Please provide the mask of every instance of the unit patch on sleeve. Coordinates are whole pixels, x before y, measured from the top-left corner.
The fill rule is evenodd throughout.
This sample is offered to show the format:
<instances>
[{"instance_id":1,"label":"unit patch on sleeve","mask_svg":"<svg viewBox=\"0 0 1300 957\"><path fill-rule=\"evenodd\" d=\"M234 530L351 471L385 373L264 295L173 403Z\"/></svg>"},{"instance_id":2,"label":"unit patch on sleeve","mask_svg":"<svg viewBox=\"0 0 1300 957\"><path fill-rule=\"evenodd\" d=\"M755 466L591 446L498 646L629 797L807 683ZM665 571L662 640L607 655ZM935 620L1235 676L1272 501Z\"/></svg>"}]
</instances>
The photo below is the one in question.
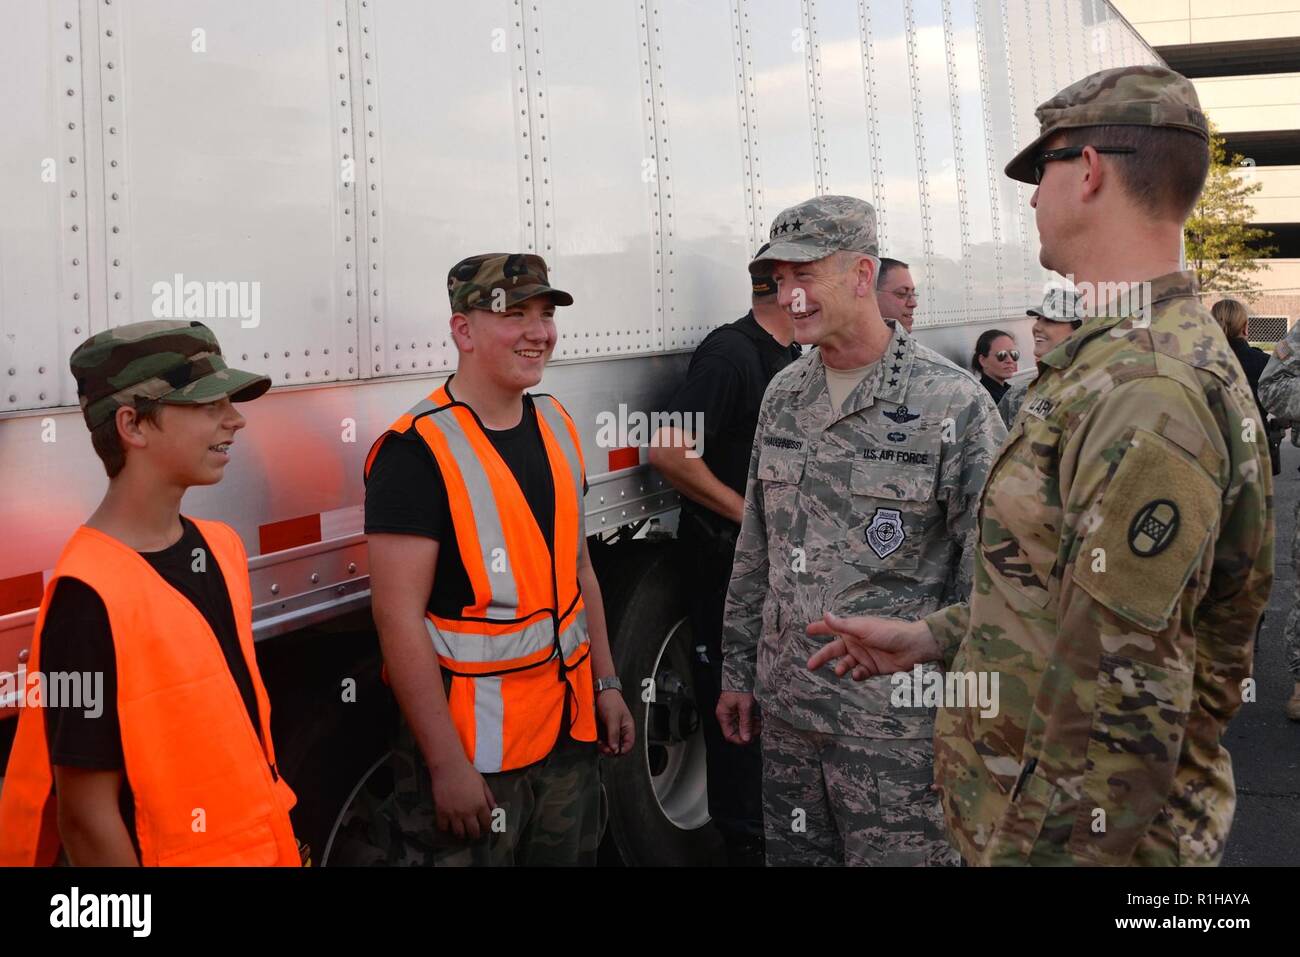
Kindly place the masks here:
<instances>
[{"instance_id":1,"label":"unit patch on sleeve","mask_svg":"<svg viewBox=\"0 0 1300 957\"><path fill-rule=\"evenodd\" d=\"M1173 543L1178 531L1180 517L1177 505L1168 499L1161 499L1146 503L1134 516L1128 531L1128 540L1131 550L1140 557L1152 557L1162 552Z\"/></svg>"}]
</instances>

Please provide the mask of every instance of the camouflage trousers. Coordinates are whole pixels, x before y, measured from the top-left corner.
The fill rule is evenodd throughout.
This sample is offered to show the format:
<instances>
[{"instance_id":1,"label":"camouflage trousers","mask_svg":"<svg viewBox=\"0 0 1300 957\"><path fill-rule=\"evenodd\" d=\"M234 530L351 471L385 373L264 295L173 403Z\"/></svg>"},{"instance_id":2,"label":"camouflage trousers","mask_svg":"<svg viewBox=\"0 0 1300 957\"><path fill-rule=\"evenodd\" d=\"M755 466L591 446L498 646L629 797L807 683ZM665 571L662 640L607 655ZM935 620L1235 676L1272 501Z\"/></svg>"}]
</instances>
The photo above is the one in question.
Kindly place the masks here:
<instances>
[{"instance_id":1,"label":"camouflage trousers","mask_svg":"<svg viewBox=\"0 0 1300 957\"><path fill-rule=\"evenodd\" d=\"M873 739L833 735L798 729L768 713L764 715L760 737L763 755L763 796L767 864L773 866L957 866L961 860L948 841L938 794L930 789L933 779L933 745L931 739Z\"/></svg>"},{"instance_id":2,"label":"camouflage trousers","mask_svg":"<svg viewBox=\"0 0 1300 957\"><path fill-rule=\"evenodd\" d=\"M338 862L375 866L594 866L603 824L604 811L596 746L563 735L547 758L526 768L482 775L497 805L490 832L474 842L437 829L430 773L404 722L390 759L392 789L359 821L350 827L348 847Z\"/></svg>"}]
</instances>

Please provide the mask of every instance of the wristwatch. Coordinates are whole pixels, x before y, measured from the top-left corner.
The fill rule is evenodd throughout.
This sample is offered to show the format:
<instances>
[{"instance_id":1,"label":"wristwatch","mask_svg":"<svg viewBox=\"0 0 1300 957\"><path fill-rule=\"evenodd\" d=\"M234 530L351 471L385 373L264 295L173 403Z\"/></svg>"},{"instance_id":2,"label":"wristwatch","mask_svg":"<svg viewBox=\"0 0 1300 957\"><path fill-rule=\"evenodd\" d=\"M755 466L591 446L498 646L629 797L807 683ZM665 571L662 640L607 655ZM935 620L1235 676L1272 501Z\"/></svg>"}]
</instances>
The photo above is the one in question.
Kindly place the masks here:
<instances>
[{"instance_id":1,"label":"wristwatch","mask_svg":"<svg viewBox=\"0 0 1300 957\"><path fill-rule=\"evenodd\" d=\"M596 679L594 685L595 693L598 694L606 690L613 690L622 691L622 685L620 679L616 676L611 676Z\"/></svg>"}]
</instances>

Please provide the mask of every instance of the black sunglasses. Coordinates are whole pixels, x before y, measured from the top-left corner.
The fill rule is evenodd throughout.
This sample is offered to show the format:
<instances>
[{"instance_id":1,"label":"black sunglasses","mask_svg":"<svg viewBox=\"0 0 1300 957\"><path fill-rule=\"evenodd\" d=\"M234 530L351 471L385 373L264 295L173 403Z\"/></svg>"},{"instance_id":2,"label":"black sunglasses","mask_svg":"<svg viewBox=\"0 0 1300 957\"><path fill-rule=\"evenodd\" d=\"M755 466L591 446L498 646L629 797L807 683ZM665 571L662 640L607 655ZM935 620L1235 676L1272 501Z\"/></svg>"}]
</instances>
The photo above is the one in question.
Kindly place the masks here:
<instances>
[{"instance_id":1,"label":"black sunglasses","mask_svg":"<svg viewBox=\"0 0 1300 957\"><path fill-rule=\"evenodd\" d=\"M1020 352L1016 349L1010 350L1000 350L994 354L997 361L1001 362L1006 360L1009 355L1013 360L1018 361L1020 357Z\"/></svg>"},{"instance_id":2,"label":"black sunglasses","mask_svg":"<svg viewBox=\"0 0 1300 957\"><path fill-rule=\"evenodd\" d=\"M1087 146L1072 146L1044 152L1037 157L1034 163L1035 184L1041 183L1045 165L1050 162L1075 159L1082 155ZM1137 152L1134 147L1120 147L1092 146L1097 153L1107 153L1124 154Z\"/></svg>"}]
</instances>

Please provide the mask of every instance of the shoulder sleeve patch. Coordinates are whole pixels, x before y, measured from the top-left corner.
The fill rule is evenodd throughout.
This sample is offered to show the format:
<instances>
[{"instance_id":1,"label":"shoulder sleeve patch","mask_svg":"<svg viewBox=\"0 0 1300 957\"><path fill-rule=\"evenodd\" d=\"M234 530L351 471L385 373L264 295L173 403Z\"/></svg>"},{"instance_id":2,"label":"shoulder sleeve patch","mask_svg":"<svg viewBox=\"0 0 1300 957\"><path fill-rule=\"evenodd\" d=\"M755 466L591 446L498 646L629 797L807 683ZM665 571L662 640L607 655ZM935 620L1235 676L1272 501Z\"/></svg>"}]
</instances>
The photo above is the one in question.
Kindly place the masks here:
<instances>
[{"instance_id":1,"label":"shoulder sleeve patch","mask_svg":"<svg viewBox=\"0 0 1300 957\"><path fill-rule=\"evenodd\" d=\"M1148 631L1161 631L1168 625L1192 573L1216 531L1220 518L1221 490L1201 466L1164 437L1139 428L1100 501L1101 523L1085 538L1074 567L1074 582L1093 598L1124 619Z\"/></svg>"}]
</instances>

